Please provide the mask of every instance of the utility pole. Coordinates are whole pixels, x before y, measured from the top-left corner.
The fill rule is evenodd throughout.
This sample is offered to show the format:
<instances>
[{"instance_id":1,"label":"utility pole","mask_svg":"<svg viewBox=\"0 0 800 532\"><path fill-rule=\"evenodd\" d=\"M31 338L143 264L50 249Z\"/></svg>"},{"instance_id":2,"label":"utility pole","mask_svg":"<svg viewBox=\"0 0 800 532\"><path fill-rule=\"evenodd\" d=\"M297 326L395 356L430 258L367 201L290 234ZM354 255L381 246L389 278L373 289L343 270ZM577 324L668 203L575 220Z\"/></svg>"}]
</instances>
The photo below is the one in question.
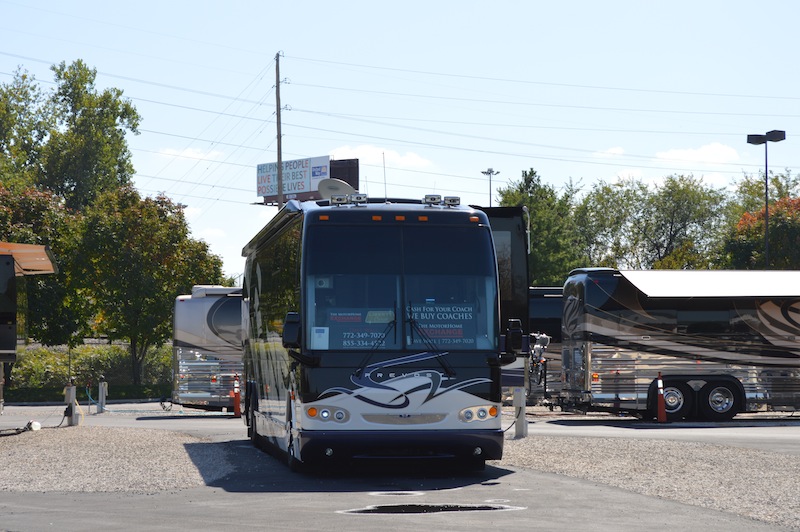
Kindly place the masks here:
<instances>
[{"instance_id":1,"label":"utility pole","mask_svg":"<svg viewBox=\"0 0 800 532\"><path fill-rule=\"evenodd\" d=\"M482 171L481 173L488 176L489 180L489 207L493 206L492 205L492 176L496 175L500 173L499 171L494 171L493 168L489 168L485 171Z\"/></svg>"},{"instance_id":2,"label":"utility pole","mask_svg":"<svg viewBox=\"0 0 800 532\"><path fill-rule=\"evenodd\" d=\"M277 134L277 197L278 209L283 208L283 178L282 155L281 113L280 88L279 58L282 52L278 52L275 57L276 65L276 112Z\"/></svg>"}]
</instances>

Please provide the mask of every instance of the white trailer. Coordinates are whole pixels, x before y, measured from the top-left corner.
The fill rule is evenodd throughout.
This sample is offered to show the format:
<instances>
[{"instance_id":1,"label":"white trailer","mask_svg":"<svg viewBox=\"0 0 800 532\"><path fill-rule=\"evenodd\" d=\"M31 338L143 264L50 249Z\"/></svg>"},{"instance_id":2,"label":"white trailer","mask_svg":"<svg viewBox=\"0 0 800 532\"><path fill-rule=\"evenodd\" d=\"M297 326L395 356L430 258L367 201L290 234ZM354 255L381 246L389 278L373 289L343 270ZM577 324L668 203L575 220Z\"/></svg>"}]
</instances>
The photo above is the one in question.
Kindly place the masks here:
<instances>
[{"instance_id":1,"label":"white trailer","mask_svg":"<svg viewBox=\"0 0 800 532\"><path fill-rule=\"evenodd\" d=\"M234 380L242 376L242 289L212 285L194 285L191 295L179 295L175 302L173 337L173 383L172 402L176 404L213 409L221 408L234 409Z\"/></svg>"}]
</instances>

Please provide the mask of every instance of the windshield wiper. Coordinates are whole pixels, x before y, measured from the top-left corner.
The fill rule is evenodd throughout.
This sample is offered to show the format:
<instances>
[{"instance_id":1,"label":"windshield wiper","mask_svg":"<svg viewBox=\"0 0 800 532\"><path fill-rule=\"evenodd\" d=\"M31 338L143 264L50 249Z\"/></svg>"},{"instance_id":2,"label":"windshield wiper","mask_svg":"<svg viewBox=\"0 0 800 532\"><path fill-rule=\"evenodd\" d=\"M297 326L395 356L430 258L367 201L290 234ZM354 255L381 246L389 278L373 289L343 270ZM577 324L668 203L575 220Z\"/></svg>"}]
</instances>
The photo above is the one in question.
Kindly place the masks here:
<instances>
[{"instance_id":1,"label":"windshield wiper","mask_svg":"<svg viewBox=\"0 0 800 532\"><path fill-rule=\"evenodd\" d=\"M411 343L414 343L413 331L416 331L427 349L435 355L435 358L446 372L447 376L452 377L456 376L456 372L444 357L447 353L439 349L431 338L413 317L411 310L411 306L409 303L406 320L411 326Z\"/></svg>"},{"instance_id":2,"label":"windshield wiper","mask_svg":"<svg viewBox=\"0 0 800 532\"><path fill-rule=\"evenodd\" d=\"M355 377L360 377L372 357L377 351L381 344L383 344L388 334L396 325L396 318L389 322L388 322L386 327L379 337L377 339L354 372Z\"/></svg>"}]
</instances>

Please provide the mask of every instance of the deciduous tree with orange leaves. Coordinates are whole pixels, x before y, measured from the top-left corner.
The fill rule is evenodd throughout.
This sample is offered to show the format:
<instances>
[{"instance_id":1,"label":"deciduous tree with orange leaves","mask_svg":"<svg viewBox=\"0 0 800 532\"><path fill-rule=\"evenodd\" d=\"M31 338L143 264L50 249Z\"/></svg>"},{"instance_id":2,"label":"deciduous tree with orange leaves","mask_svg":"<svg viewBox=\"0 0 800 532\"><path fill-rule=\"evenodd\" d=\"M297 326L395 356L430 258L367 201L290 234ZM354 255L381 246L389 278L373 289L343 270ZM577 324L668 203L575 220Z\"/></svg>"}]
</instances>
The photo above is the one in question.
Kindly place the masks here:
<instances>
[{"instance_id":1,"label":"deciduous tree with orange leaves","mask_svg":"<svg viewBox=\"0 0 800 532\"><path fill-rule=\"evenodd\" d=\"M769 269L789 270L800 269L800 198L783 197L769 206ZM732 268L740 269L757 269L764 268L765 232L765 208L758 211L744 213L737 224L735 231L726 248Z\"/></svg>"}]
</instances>

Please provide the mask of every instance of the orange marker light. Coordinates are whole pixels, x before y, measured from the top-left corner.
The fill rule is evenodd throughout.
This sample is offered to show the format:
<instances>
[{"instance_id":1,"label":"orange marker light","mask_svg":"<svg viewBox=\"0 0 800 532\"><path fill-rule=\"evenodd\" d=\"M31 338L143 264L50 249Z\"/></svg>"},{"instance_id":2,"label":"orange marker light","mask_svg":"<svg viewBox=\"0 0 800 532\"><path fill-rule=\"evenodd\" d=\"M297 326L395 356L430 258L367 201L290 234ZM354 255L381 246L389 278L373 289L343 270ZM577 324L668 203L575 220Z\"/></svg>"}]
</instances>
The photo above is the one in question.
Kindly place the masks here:
<instances>
[{"instance_id":1,"label":"orange marker light","mask_svg":"<svg viewBox=\"0 0 800 532\"><path fill-rule=\"evenodd\" d=\"M428 216L420 216L419 215L418 220L422 222L427 222L428 220Z\"/></svg>"},{"instance_id":2,"label":"orange marker light","mask_svg":"<svg viewBox=\"0 0 800 532\"><path fill-rule=\"evenodd\" d=\"M489 408L489 415L492 417L496 417L498 412L497 409L497 407L493 406Z\"/></svg>"},{"instance_id":3,"label":"orange marker light","mask_svg":"<svg viewBox=\"0 0 800 532\"><path fill-rule=\"evenodd\" d=\"M382 216L378 215L373 215L372 218L373 221L380 221L382 220Z\"/></svg>"},{"instance_id":4,"label":"orange marker light","mask_svg":"<svg viewBox=\"0 0 800 532\"><path fill-rule=\"evenodd\" d=\"M395 220L398 221L405 221L405 219L406 219L404 215L397 215L396 217L395 215Z\"/></svg>"},{"instance_id":5,"label":"orange marker light","mask_svg":"<svg viewBox=\"0 0 800 532\"><path fill-rule=\"evenodd\" d=\"M311 417L316 417L317 413L317 409L314 407L309 407L307 410L307 414Z\"/></svg>"},{"instance_id":6,"label":"orange marker light","mask_svg":"<svg viewBox=\"0 0 800 532\"><path fill-rule=\"evenodd\" d=\"M322 214L319 216L319 220L324 221L330 220L329 219L329 215L326 215Z\"/></svg>"}]
</instances>

